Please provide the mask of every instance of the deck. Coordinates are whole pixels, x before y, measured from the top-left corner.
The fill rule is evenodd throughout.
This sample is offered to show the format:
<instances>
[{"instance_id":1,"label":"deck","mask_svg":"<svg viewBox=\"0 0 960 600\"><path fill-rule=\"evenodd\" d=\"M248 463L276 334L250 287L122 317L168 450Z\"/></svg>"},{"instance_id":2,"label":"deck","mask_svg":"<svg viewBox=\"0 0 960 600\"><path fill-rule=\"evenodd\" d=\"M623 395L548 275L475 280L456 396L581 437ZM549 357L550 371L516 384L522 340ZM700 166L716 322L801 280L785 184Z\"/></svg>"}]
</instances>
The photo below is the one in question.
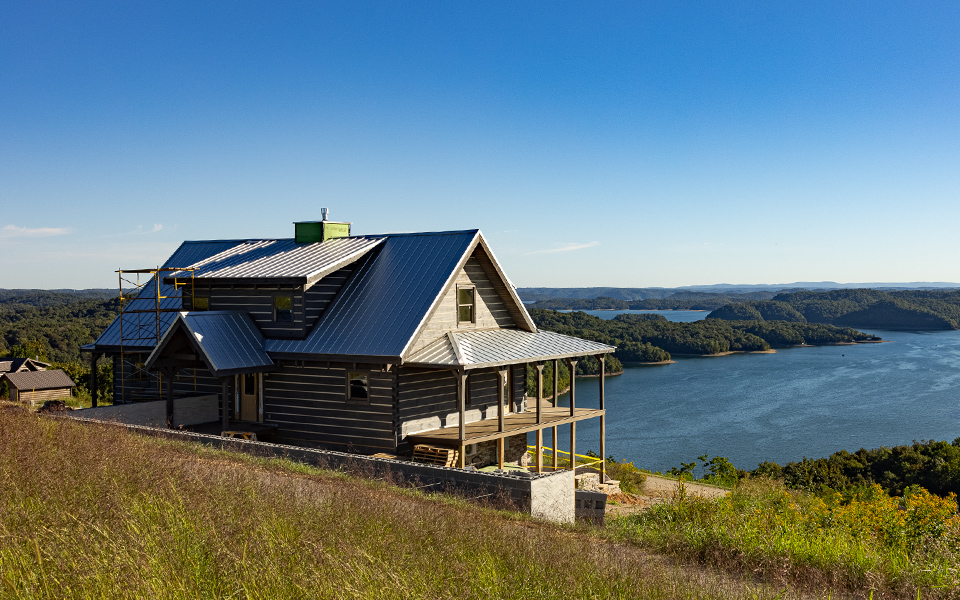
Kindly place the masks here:
<instances>
[{"instance_id":1,"label":"deck","mask_svg":"<svg viewBox=\"0 0 960 600\"><path fill-rule=\"evenodd\" d=\"M498 419L487 419L466 423L465 428L465 438L460 440L459 425L410 434L405 438L412 443L422 443L446 446L477 443L562 425L602 416L606 413L601 409L576 408L571 416L569 407L555 407L545 406L541 409L542 413L541 423L537 423L537 415L535 410L528 410L524 412L505 415L503 432L499 431Z\"/></svg>"}]
</instances>

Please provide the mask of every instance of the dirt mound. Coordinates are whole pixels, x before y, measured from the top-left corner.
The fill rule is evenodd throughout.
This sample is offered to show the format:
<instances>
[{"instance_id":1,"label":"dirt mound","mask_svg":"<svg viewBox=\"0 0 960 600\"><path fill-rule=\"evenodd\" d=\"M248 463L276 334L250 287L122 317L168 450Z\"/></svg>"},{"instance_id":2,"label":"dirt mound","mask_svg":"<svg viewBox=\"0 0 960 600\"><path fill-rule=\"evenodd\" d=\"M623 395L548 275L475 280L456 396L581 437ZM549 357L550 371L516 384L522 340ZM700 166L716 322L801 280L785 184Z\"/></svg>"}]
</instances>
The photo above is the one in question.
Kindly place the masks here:
<instances>
[{"instance_id":1,"label":"dirt mound","mask_svg":"<svg viewBox=\"0 0 960 600\"><path fill-rule=\"evenodd\" d=\"M74 410L72 408L67 406L62 400L48 400L36 411L39 413L55 413Z\"/></svg>"}]
</instances>

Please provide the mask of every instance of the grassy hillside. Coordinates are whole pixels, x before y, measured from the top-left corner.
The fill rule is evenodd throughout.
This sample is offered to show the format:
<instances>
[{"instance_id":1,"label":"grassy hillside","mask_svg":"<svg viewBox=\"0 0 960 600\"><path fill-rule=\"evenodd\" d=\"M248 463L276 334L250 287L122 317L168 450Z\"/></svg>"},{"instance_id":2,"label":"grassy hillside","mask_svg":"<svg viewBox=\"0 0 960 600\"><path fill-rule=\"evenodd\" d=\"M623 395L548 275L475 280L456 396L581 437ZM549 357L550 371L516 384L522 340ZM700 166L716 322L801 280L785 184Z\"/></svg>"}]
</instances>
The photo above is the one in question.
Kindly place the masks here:
<instances>
[{"instance_id":1,"label":"grassy hillside","mask_svg":"<svg viewBox=\"0 0 960 600\"><path fill-rule=\"evenodd\" d=\"M636 548L603 542L591 529L555 526L443 496L434 497L307 467L253 459L179 443L135 437L117 428L101 428L39 417L26 411L0 407L0 598L561 598L771 598L780 590L718 578L701 569L681 569Z\"/></svg>"}]
</instances>

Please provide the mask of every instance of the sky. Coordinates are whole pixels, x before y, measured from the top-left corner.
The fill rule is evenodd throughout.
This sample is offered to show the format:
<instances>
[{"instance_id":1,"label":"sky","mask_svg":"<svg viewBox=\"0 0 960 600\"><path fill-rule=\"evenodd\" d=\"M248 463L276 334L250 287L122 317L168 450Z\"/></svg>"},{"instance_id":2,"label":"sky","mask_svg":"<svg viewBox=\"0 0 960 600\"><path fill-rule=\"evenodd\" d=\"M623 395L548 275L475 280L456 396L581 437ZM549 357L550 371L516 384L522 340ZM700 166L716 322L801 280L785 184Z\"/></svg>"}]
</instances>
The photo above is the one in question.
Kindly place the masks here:
<instances>
[{"instance_id":1,"label":"sky","mask_svg":"<svg viewBox=\"0 0 960 600\"><path fill-rule=\"evenodd\" d=\"M332 220L352 221L354 234L480 228L515 286L636 287L795 282L960 282L960 97L960 3L953 1L563 2L401 2L99 1L59 2L0 0L0 288L92 288L117 286L116 269L152 268L162 263L183 240L292 237L294 221L319 220L321 207L329 207Z\"/></svg>"}]
</instances>

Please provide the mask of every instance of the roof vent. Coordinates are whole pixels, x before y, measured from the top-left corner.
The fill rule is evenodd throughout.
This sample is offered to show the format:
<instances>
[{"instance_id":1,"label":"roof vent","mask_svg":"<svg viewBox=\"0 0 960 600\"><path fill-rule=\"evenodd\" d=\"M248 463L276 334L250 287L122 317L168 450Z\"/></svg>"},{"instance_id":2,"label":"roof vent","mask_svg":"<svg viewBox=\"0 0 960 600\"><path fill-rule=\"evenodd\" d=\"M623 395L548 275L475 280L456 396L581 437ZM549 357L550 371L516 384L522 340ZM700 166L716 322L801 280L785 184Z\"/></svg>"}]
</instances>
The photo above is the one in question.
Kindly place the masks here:
<instances>
[{"instance_id":1,"label":"roof vent","mask_svg":"<svg viewBox=\"0 0 960 600\"><path fill-rule=\"evenodd\" d=\"M329 212L327 208L321 208L322 221L295 222L295 242L299 244L305 244L321 242L331 239L346 237L350 236L352 223L346 222L335 222L329 220Z\"/></svg>"}]
</instances>

